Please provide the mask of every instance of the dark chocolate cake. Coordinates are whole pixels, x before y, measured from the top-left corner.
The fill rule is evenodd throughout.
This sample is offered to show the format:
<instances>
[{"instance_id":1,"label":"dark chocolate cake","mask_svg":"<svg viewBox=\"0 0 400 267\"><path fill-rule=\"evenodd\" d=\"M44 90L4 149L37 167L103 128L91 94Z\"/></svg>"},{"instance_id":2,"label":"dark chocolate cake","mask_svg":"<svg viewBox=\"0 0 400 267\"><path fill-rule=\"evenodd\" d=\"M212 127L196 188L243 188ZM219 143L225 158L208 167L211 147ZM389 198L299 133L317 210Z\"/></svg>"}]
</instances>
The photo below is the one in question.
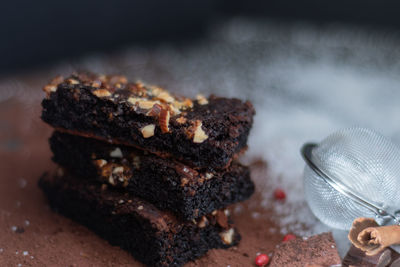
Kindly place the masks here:
<instances>
[{"instance_id":1,"label":"dark chocolate cake","mask_svg":"<svg viewBox=\"0 0 400 267\"><path fill-rule=\"evenodd\" d=\"M53 160L67 169L76 176L84 178L90 178L117 188L150 202L160 209L172 211L178 216L184 219L189 220L200 217L217 209L224 208L229 205L249 198L254 193L254 185L250 178L250 173L248 167L243 166L238 163L234 162L225 170L216 170L209 169L195 170L190 167L175 161L158 157L130 147L111 144L92 139L58 132L54 132L50 140L50 146L54 154Z\"/></svg>"},{"instance_id":2,"label":"dark chocolate cake","mask_svg":"<svg viewBox=\"0 0 400 267\"><path fill-rule=\"evenodd\" d=\"M198 168L225 168L239 152L245 149L249 132L253 122L254 109L251 103L238 100L212 96L208 98L199 95L196 100L175 96L158 87L144 85L140 83L129 83L124 76L110 76L87 74L77 74L65 79L57 78L44 88L48 96L42 102L43 109L42 119L58 130L98 139L109 142L133 146L153 153L163 157L172 157L181 162Z\"/></svg>"},{"instance_id":3,"label":"dark chocolate cake","mask_svg":"<svg viewBox=\"0 0 400 267\"><path fill-rule=\"evenodd\" d=\"M113 245L119 246L129 252L137 259L149 266L180 266L205 254L211 248L225 248L235 245L241 239L229 219L227 210L215 211L196 220L188 221L181 221L169 212L159 210L151 204L140 199L133 197L126 193L122 193L101 185L73 177L67 174L61 173L53 176L45 175L40 179L39 184L47 197L52 209L86 226Z\"/></svg>"}]
</instances>

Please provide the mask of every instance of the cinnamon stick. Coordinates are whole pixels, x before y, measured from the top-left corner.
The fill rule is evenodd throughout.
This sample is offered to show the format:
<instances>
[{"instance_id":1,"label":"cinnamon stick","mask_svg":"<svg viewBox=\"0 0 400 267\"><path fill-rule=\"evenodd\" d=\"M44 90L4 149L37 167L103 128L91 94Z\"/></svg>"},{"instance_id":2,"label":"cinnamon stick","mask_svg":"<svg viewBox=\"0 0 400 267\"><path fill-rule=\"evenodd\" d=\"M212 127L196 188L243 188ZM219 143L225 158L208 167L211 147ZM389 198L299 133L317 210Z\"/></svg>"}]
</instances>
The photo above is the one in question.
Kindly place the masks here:
<instances>
[{"instance_id":1,"label":"cinnamon stick","mask_svg":"<svg viewBox=\"0 0 400 267\"><path fill-rule=\"evenodd\" d=\"M348 237L354 246L360 249L370 256L377 254L383 250L388 247L396 244L400 244L400 225L380 226L376 223L374 219L370 218L357 218L353 223L352 227L349 233Z\"/></svg>"}]
</instances>

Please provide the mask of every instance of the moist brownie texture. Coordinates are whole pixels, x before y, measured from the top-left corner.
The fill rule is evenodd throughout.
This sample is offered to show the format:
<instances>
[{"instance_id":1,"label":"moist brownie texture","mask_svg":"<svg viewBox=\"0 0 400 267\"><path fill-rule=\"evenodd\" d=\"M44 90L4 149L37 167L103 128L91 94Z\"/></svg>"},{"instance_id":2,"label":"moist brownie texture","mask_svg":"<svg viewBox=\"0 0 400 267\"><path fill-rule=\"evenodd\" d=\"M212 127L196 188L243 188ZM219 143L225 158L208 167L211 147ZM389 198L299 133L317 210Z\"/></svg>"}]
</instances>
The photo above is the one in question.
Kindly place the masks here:
<instances>
[{"instance_id":1,"label":"moist brownie texture","mask_svg":"<svg viewBox=\"0 0 400 267\"><path fill-rule=\"evenodd\" d=\"M59 132L54 132L50 140L50 147L54 154L53 160L67 169L76 176L106 184L150 202L162 210L169 210L182 219L191 220L200 217L217 209L221 209L231 204L242 201L250 197L254 191L254 185L251 180L248 167L243 166L238 163L234 162L225 170L214 170L210 168L199 170L195 170L181 163L168 159L158 157L152 154L141 151L131 147L111 144L92 139Z\"/></svg>"},{"instance_id":2,"label":"moist brownie texture","mask_svg":"<svg viewBox=\"0 0 400 267\"><path fill-rule=\"evenodd\" d=\"M42 119L57 129L67 132L99 139L110 142L133 146L156 154L165 157L172 157L181 162L196 168L224 168L228 166L237 153L245 149L249 132L252 125L255 112L251 103L235 99L221 98L213 96L206 98L200 95L194 100L173 95L159 87L142 85L142 83L128 83L124 76L101 76L90 74L77 74L65 79L58 77L45 87L46 97L42 103L43 108Z\"/></svg>"},{"instance_id":3,"label":"moist brownie texture","mask_svg":"<svg viewBox=\"0 0 400 267\"><path fill-rule=\"evenodd\" d=\"M289 241L281 243L275 250L273 253L272 259L269 267L278 267L289 266L294 267L317 266L341 266L341 260L336 248L336 244L331 233L323 233L307 238L299 238Z\"/></svg>"},{"instance_id":4,"label":"moist brownie texture","mask_svg":"<svg viewBox=\"0 0 400 267\"><path fill-rule=\"evenodd\" d=\"M189 221L181 221L169 212L161 211L149 203L131 196L86 180L78 179L66 174L64 174L61 168L59 173L53 176L45 175L40 179L39 184L49 201L52 209L86 226L113 245L117 245L131 253L135 258L150 266L181 266L185 263L195 259L206 253L210 248L226 248L236 244L241 237L233 227L227 215L227 210L216 211L197 220Z\"/></svg>"}]
</instances>

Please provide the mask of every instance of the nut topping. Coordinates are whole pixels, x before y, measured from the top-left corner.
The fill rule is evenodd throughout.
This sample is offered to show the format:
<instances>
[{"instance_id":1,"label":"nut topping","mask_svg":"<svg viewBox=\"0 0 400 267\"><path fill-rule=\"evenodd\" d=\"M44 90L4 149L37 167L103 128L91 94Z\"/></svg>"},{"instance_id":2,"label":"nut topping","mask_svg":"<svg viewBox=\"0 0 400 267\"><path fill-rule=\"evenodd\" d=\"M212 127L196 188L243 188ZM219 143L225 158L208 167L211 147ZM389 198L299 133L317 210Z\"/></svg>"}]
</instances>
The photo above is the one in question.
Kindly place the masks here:
<instances>
[{"instance_id":1,"label":"nut topping","mask_svg":"<svg viewBox=\"0 0 400 267\"><path fill-rule=\"evenodd\" d=\"M198 222L198 226L199 228L203 228L207 226L208 224L208 218L207 220L206 216L202 216L204 217L201 217L200 221Z\"/></svg>"},{"instance_id":2,"label":"nut topping","mask_svg":"<svg viewBox=\"0 0 400 267\"><path fill-rule=\"evenodd\" d=\"M205 96L201 94L198 94L196 97L197 101L200 105L204 105L208 104L208 101L206 97L205 99Z\"/></svg>"},{"instance_id":3,"label":"nut topping","mask_svg":"<svg viewBox=\"0 0 400 267\"><path fill-rule=\"evenodd\" d=\"M47 96L48 95L52 92L56 92L57 90L57 86L52 84L48 84L50 85L47 85L43 87L43 91L46 92Z\"/></svg>"},{"instance_id":4,"label":"nut topping","mask_svg":"<svg viewBox=\"0 0 400 267\"><path fill-rule=\"evenodd\" d=\"M162 106L158 104L154 104L152 108L145 114L148 116L152 116L156 117L159 116L162 108Z\"/></svg>"},{"instance_id":5,"label":"nut topping","mask_svg":"<svg viewBox=\"0 0 400 267\"><path fill-rule=\"evenodd\" d=\"M169 110L163 109L162 109L160 113L159 120L159 122L162 133L168 133L169 131L169 126L170 114Z\"/></svg>"},{"instance_id":6,"label":"nut topping","mask_svg":"<svg viewBox=\"0 0 400 267\"><path fill-rule=\"evenodd\" d=\"M168 92L164 91L165 92L162 92L157 95L157 99L159 99L168 103L170 103L174 101L174 99Z\"/></svg>"},{"instance_id":7,"label":"nut topping","mask_svg":"<svg viewBox=\"0 0 400 267\"><path fill-rule=\"evenodd\" d=\"M136 105L139 101L143 100L141 98L131 97L129 97L127 101L133 105Z\"/></svg>"},{"instance_id":8,"label":"nut topping","mask_svg":"<svg viewBox=\"0 0 400 267\"><path fill-rule=\"evenodd\" d=\"M158 103L158 101L151 101L147 100L143 100L138 102L140 108L145 109L151 109L154 105Z\"/></svg>"},{"instance_id":9,"label":"nut topping","mask_svg":"<svg viewBox=\"0 0 400 267\"><path fill-rule=\"evenodd\" d=\"M97 80L95 81L93 81L91 85L93 87L97 88L101 87L101 81Z\"/></svg>"},{"instance_id":10,"label":"nut topping","mask_svg":"<svg viewBox=\"0 0 400 267\"><path fill-rule=\"evenodd\" d=\"M220 233L221 240L226 244L228 245L232 244L234 235L234 230L235 229L231 228L230 229Z\"/></svg>"},{"instance_id":11,"label":"nut topping","mask_svg":"<svg viewBox=\"0 0 400 267\"><path fill-rule=\"evenodd\" d=\"M181 185L182 187L186 185L189 181L187 178L182 178L181 181Z\"/></svg>"},{"instance_id":12,"label":"nut topping","mask_svg":"<svg viewBox=\"0 0 400 267\"><path fill-rule=\"evenodd\" d=\"M141 130L141 132L144 138L148 138L154 136L155 126L154 124L149 124L151 125L144 126Z\"/></svg>"},{"instance_id":13,"label":"nut topping","mask_svg":"<svg viewBox=\"0 0 400 267\"><path fill-rule=\"evenodd\" d=\"M183 124L186 123L187 119L184 117L182 116L176 119L176 120L179 124Z\"/></svg>"},{"instance_id":14,"label":"nut topping","mask_svg":"<svg viewBox=\"0 0 400 267\"><path fill-rule=\"evenodd\" d=\"M66 80L68 81L67 82L70 84L74 85L79 84L79 81L75 79L70 78Z\"/></svg>"},{"instance_id":15,"label":"nut topping","mask_svg":"<svg viewBox=\"0 0 400 267\"><path fill-rule=\"evenodd\" d=\"M208 173L207 171L206 176L206 180L208 180L212 178L213 178L214 174L212 173Z\"/></svg>"},{"instance_id":16,"label":"nut topping","mask_svg":"<svg viewBox=\"0 0 400 267\"><path fill-rule=\"evenodd\" d=\"M98 89L92 92L95 96L100 97L107 97L111 96L111 94L108 90L104 89Z\"/></svg>"},{"instance_id":17,"label":"nut topping","mask_svg":"<svg viewBox=\"0 0 400 267\"><path fill-rule=\"evenodd\" d=\"M124 169L122 166L117 166L119 167L115 167L112 172L114 174L123 173Z\"/></svg>"},{"instance_id":18,"label":"nut topping","mask_svg":"<svg viewBox=\"0 0 400 267\"><path fill-rule=\"evenodd\" d=\"M95 160L95 164L99 167L101 168L102 167L106 165L107 163L107 161L103 159L97 159L99 160Z\"/></svg>"},{"instance_id":19,"label":"nut topping","mask_svg":"<svg viewBox=\"0 0 400 267\"><path fill-rule=\"evenodd\" d=\"M202 128L202 122L200 121L196 121L196 127L194 132L193 141L195 143L201 143L205 141L208 137Z\"/></svg>"},{"instance_id":20,"label":"nut topping","mask_svg":"<svg viewBox=\"0 0 400 267\"><path fill-rule=\"evenodd\" d=\"M117 147L112 151L110 152L110 156L114 158L122 158L123 156L121 149L118 147Z\"/></svg>"}]
</instances>

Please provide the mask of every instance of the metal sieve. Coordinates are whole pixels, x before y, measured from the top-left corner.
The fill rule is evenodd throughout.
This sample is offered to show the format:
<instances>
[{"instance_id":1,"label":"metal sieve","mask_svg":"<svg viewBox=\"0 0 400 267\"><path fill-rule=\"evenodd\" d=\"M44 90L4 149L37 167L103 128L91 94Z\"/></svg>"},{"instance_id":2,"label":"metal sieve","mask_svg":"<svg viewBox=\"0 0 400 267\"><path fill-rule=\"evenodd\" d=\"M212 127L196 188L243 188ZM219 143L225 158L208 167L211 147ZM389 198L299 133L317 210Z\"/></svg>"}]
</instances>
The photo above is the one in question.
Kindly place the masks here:
<instances>
[{"instance_id":1,"label":"metal sieve","mask_svg":"<svg viewBox=\"0 0 400 267\"><path fill-rule=\"evenodd\" d=\"M375 131L364 128L356 127L341 130L329 136L318 144L307 143L303 147L301 152L307 164L304 171L304 189L306 201L314 214L324 223L332 227L346 230L350 229L354 219L360 217L373 217L380 225L399 224L400 218L400 149L388 139Z\"/></svg>"}]
</instances>

